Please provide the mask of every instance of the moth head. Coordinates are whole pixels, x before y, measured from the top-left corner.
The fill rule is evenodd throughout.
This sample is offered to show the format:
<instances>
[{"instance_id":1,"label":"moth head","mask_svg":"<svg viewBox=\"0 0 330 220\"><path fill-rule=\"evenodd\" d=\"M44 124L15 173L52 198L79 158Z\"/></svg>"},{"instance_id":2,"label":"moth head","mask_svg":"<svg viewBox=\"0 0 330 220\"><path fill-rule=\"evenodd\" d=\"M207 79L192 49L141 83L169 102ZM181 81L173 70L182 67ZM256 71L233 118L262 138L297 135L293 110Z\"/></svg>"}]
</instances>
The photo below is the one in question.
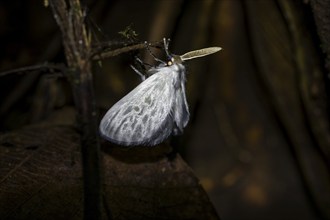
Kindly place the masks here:
<instances>
[{"instance_id":1,"label":"moth head","mask_svg":"<svg viewBox=\"0 0 330 220\"><path fill-rule=\"evenodd\" d=\"M181 64L183 62L180 56L176 55L171 55L170 59L167 61L167 66L170 66L174 64Z\"/></svg>"}]
</instances>

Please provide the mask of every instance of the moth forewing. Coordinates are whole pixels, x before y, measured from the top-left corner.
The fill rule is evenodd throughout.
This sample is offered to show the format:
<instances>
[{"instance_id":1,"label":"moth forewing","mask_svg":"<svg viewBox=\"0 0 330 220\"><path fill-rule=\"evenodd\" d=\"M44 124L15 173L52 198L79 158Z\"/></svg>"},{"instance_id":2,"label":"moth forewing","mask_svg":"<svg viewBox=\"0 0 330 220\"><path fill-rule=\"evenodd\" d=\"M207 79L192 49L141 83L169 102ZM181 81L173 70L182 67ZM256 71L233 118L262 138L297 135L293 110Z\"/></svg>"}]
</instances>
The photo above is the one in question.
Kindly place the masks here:
<instances>
[{"instance_id":1,"label":"moth forewing","mask_svg":"<svg viewBox=\"0 0 330 220\"><path fill-rule=\"evenodd\" d=\"M176 88L172 82L180 82L180 79L174 66L155 67L155 73L142 82L134 89L120 100L116 104L110 108L101 121L100 126L100 132L101 136L110 141L117 144L127 146L134 146L138 145L153 146L162 142L169 136L170 136L174 128L174 121L172 117L171 112L175 106L176 92Z\"/></svg>"},{"instance_id":2,"label":"moth forewing","mask_svg":"<svg viewBox=\"0 0 330 220\"><path fill-rule=\"evenodd\" d=\"M188 52L180 56L181 60L184 61L192 59L209 55L217 52L223 49L220 47L208 47L210 48L205 48Z\"/></svg>"}]
</instances>

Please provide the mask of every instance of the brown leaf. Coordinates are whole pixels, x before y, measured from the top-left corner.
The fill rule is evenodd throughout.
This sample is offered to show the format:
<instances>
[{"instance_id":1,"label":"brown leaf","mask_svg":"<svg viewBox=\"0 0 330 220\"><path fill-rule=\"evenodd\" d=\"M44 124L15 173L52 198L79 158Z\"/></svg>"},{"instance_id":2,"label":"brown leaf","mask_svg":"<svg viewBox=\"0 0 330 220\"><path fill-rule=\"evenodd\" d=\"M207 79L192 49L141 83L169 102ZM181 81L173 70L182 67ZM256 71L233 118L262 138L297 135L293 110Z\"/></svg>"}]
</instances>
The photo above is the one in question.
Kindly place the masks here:
<instances>
[{"instance_id":1,"label":"brown leaf","mask_svg":"<svg viewBox=\"0 0 330 220\"><path fill-rule=\"evenodd\" d=\"M0 150L0 219L48 219L51 214L55 218L81 218L82 208L82 195L80 154L78 150L79 137L71 127L65 127L56 126L52 127L31 127L15 132L0 136L1 145Z\"/></svg>"},{"instance_id":2,"label":"brown leaf","mask_svg":"<svg viewBox=\"0 0 330 220\"><path fill-rule=\"evenodd\" d=\"M42 126L27 127L21 130L0 136L0 219L81 219L83 206L82 177L79 147L80 137L72 127L68 126ZM161 146L153 148L138 148L124 149L105 145L106 152L103 157L104 177L104 200L103 218L108 218L110 214L115 219L218 219L217 215L205 192L191 170L178 154L170 152L171 148L167 146Z\"/></svg>"}]
</instances>

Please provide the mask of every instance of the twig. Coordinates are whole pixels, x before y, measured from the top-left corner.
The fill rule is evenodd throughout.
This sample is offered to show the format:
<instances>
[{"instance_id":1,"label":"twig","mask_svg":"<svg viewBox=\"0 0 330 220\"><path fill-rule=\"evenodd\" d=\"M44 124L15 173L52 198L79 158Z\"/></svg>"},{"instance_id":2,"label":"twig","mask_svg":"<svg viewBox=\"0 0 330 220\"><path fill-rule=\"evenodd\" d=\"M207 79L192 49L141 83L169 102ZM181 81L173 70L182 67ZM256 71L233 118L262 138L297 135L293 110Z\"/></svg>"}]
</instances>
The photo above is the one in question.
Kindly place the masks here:
<instances>
[{"instance_id":1,"label":"twig","mask_svg":"<svg viewBox=\"0 0 330 220\"><path fill-rule=\"evenodd\" d=\"M60 64L55 64L45 63L43 64L39 64L30 66L22 67L6 71L2 72L0 72L0 77L1 77L12 74L17 74L26 72L37 71L37 70L40 71L41 69L45 69L50 70L51 73L53 73L53 70L57 70L61 72L62 74L65 70L65 68L64 66Z\"/></svg>"},{"instance_id":2,"label":"twig","mask_svg":"<svg viewBox=\"0 0 330 220\"><path fill-rule=\"evenodd\" d=\"M127 46L121 48L115 49L108 51L105 52L97 51L97 50L92 53L92 59L94 60L98 60L116 56L121 54L136 50L145 49L147 48L146 43L143 42L138 44ZM155 47L157 48L163 45L163 42L161 41L153 43L151 43L148 45L151 47ZM102 51L106 50L103 48L102 48Z\"/></svg>"}]
</instances>

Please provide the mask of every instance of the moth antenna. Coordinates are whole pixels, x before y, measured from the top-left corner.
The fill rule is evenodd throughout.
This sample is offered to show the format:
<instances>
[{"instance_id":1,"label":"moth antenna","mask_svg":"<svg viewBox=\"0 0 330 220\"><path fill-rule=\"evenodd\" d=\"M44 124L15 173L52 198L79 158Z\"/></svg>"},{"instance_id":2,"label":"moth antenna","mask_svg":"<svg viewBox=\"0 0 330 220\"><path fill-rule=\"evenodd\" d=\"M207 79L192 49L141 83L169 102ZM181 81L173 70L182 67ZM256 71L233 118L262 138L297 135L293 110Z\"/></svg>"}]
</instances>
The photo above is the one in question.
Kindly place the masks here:
<instances>
[{"instance_id":1,"label":"moth antenna","mask_svg":"<svg viewBox=\"0 0 330 220\"><path fill-rule=\"evenodd\" d=\"M184 61L188 60L205 56L215 53L223 49L220 47L208 47L210 48L205 48L188 52L180 56L181 60Z\"/></svg>"}]
</instances>

